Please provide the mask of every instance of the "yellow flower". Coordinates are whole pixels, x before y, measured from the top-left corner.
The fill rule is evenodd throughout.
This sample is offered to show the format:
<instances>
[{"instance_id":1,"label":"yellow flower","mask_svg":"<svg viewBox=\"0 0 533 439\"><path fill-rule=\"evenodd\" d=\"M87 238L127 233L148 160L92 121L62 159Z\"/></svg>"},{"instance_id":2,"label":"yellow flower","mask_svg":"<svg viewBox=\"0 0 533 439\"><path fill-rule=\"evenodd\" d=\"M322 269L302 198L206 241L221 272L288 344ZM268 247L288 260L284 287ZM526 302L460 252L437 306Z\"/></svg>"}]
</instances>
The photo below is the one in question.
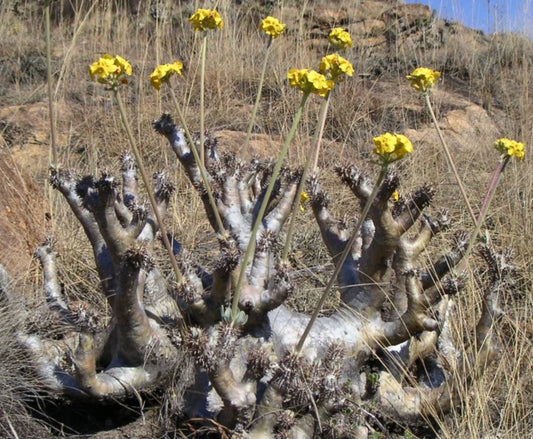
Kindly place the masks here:
<instances>
[{"instance_id":1,"label":"yellow flower","mask_svg":"<svg viewBox=\"0 0 533 439\"><path fill-rule=\"evenodd\" d=\"M398 190L395 190L392 195L393 198L395 202L398 202L400 199L400 194Z\"/></svg>"},{"instance_id":2,"label":"yellow flower","mask_svg":"<svg viewBox=\"0 0 533 439\"><path fill-rule=\"evenodd\" d=\"M428 91L434 84L441 75L441 73L433 70L429 68L417 68L409 75L405 78L410 82L412 87L416 90L424 93Z\"/></svg>"},{"instance_id":3,"label":"yellow flower","mask_svg":"<svg viewBox=\"0 0 533 439\"><path fill-rule=\"evenodd\" d=\"M376 148L375 151L380 157L384 164L389 164L400 159L414 150L411 142L405 135L386 133L373 139Z\"/></svg>"},{"instance_id":4,"label":"yellow flower","mask_svg":"<svg viewBox=\"0 0 533 439\"><path fill-rule=\"evenodd\" d=\"M169 81L170 77L174 74L182 75L182 71L183 65L181 62L177 61L171 64L167 64L159 65L153 72L150 76L152 85L155 89L159 91L161 87L162 83Z\"/></svg>"},{"instance_id":5,"label":"yellow flower","mask_svg":"<svg viewBox=\"0 0 533 439\"><path fill-rule=\"evenodd\" d=\"M300 211L303 212L307 209L305 207L306 203L310 200L310 198L306 191L302 191L300 198Z\"/></svg>"},{"instance_id":6,"label":"yellow flower","mask_svg":"<svg viewBox=\"0 0 533 439\"><path fill-rule=\"evenodd\" d=\"M260 27L265 33L265 34L270 36L274 39L284 33L286 26L285 24L281 23L278 19L271 16L267 16L261 23Z\"/></svg>"},{"instance_id":7,"label":"yellow flower","mask_svg":"<svg viewBox=\"0 0 533 439\"><path fill-rule=\"evenodd\" d=\"M329 91L333 89L335 83L331 80L326 79L324 75L313 70L305 69L291 69L287 75L291 86L300 89L302 92L307 94L312 93L325 97L328 95Z\"/></svg>"},{"instance_id":8,"label":"yellow flower","mask_svg":"<svg viewBox=\"0 0 533 439\"><path fill-rule=\"evenodd\" d=\"M322 58L319 69L320 72L325 75L328 74L331 79L335 81L340 81L342 76L343 75L352 76L354 72L353 66L348 60L337 54L331 54L333 55L328 55Z\"/></svg>"},{"instance_id":9,"label":"yellow flower","mask_svg":"<svg viewBox=\"0 0 533 439\"><path fill-rule=\"evenodd\" d=\"M130 76L132 75L132 67L130 63L125 59L118 55L116 55L114 61L116 66L117 65L118 66L121 72L126 74Z\"/></svg>"},{"instance_id":10,"label":"yellow flower","mask_svg":"<svg viewBox=\"0 0 533 439\"><path fill-rule=\"evenodd\" d=\"M132 65L125 59L117 54L114 58L111 54L106 54L90 66L89 72L92 80L96 78L98 82L108 85L112 87L117 87L120 83L125 84L128 82L127 77L132 75Z\"/></svg>"},{"instance_id":11,"label":"yellow flower","mask_svg":"<svg viewBox=\"0 0 533 439\"><path fill-rule=\"evenodd\" d=\"M523 161L525 154L525 144L521 142L517 142L517 141L506 138L501 138L494 143L495 148L504 156L515 156L521 161Z\"/></svg>"},{"instance_id":12,"label":"yellow flower","mask_svg":"<svg viewBox=\"0 0 533 439\"><path fill-rule=\"evenodd\" d=\"M198 9L189 19L193 26L195 31L205 31L210 29L214 29L218 28L223 29L224 23L218 11L214 10L206 9Z\"/></svg>"},{"instance_id":13,"label":"yellow flower","mask_svg":"<svg viewBox=\"0 0 533 439\"><path fill-rule=\"evenodd\" d=\"M349 47L352 47L353 45L351 37L348 31L343 28L334 28L330 33L328 37L329 41L339 50L345 50Z\"/></svg>"}]
</instances>

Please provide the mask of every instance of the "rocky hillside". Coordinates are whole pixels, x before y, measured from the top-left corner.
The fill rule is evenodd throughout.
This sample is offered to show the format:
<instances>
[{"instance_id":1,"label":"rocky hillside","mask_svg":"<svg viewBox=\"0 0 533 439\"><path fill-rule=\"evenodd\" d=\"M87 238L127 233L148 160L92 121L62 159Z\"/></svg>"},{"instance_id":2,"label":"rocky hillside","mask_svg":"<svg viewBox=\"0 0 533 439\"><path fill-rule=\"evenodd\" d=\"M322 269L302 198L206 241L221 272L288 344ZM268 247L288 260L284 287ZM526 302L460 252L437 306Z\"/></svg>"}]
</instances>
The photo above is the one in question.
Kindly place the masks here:
<instances>
[{"instance_id":1,"label":"rocky hillside","mask_svg":"<svg viewBox=\"0 0 533 439\"><path fill-rule=\"evenodd\" d=\"M325 36L333 26L344 26L354 35L355 47L350 54L356 68L356 78L344 88L345 97L332 111L331 120L357 120L355 136L366 142L380 130L404 132L417 144L434 148L437 143L436 133L430 124L423 103L406 85L403 77L419 65L427 65L443 72L443 78L433 95L438 117L450 146L455 149L467 149L503 135L530 142L533 119L532 102L527 99L533 86L529 74L533 66L532 42L516 35L486 35L454 22L436 19L428 6L389 1L339 2L341 6L320 2L308 2L303 9L288 2L279 10L254 2L242 2L241 8L248 8L243 17L260 17L267 13L280 13L293 37L304 39L306 50L324 53L327 43ZM34 199L44 200L44 182L49 161L49 130L44 86L46 73L42 39L34 42L17 39L29 19L40 19L35 3L13 2L11 12L5 11L6 17L13 22L1 48L0 67L2 82L0 86L0 131L4 172L0 210L0 228L9 238L0 242L0 261L19 274L25 271L34 248L44 235L48 208ZM60 91L62 97L56 104L59 143L66 146L73 136L82 136L72 128L80 125L80 95ZM192 5L177 6L167 3L164 10L130 4L131 19L149 32L157 23L159 13L180 24ZM333 123L326 128L326 142L346 141L353 124L348 121L340 127ZM79 24L83 10L78 15L57 9L56 14L56 33L69 24ZM77 47L55 46L54 68L61 73L63 57ZM218 133L222 144L227 143L238 150L239 129ZM260 152L273 142L268 139L254 142L254 151ZM16 237L9 230L19 223L24 225L24 238ZM13 187L23 189L13 197ZM346 107L353 109L347 117ZM19 92L13 93L15 84ZM56 2L65 5L72 2Z\"/></svg>"},{"instance_id":2,"label":"rocky hillside","mask_svg":"<svg viewBox=\"0 0 533 439\"><path fill-rule=\"evenodd\" d=\"M407 5L391 0L375 1L339 2L340 6L319 2L308 2L303 9L288 2L279 11L259 2L242 2L241 8L248 8L245 17L277 12L281 15L295 38L304 38L307 49L322 54L328 42L324 37L333 26L346 27L354 37L355 47L351 55L358 77L345 88L346 102L333 109L332 120L346 118L342 113L347 105L355 109L350 116L358 120L356 134L366 140L376 134L376 126L383 130L404 132L420 145L437 145L436 133L430 125L423 103L404 83L404 76L419 65L427 65L443 72L443 81L435 90L434 99L443 130L452 148L458 149L486 143L486 139L505 135L530 141L533 113L530 102L524 98L532 88L531 79L523 75L533 67L532 41L513 35L488 36L454 22L437 20L430 9L423 5ZM5 171L1 200L0 230L6 231L21 218L31 217L24 239L15 238L3 240L0 261L16 271L25 267L34 247L43 237L47 207L30 200L44 198L42 191L49 161L47 107L44 93L45 63L42 40L33 44L25 39L19 46L10 44L9 39L15 41L27 19L39 19L35 3L12 2L11 14L5 12L12 25L3 45L0 61L3 82L0 86L0 137L4 165L10 172ZM60 144L66 145L76 133L71 129L79 124L80 96L69 97L67 93L56 105ZM132 19L149 31L156 25L158 14L165 14L178 24L192 6L186 4L180 7L167 3L162 10L151 6L145 9L137 3L129 5ZM72 2L56 2L66 8L56 10L56 25L60 27L79 20L85 10L76 15L64 5ZM231 130L218 133L223 144L238 145L240 133ZM54 67L61 72L63 57L70 48L55 47ZM332 123L325 135L331 141L342 141L342 132ZM23 187L22 194L11 196L13 187ZM255 142L254 151L263 151L265 143ZM18 95L12 91L15 83L19 89Z\"/></svg>"}]
</instances>

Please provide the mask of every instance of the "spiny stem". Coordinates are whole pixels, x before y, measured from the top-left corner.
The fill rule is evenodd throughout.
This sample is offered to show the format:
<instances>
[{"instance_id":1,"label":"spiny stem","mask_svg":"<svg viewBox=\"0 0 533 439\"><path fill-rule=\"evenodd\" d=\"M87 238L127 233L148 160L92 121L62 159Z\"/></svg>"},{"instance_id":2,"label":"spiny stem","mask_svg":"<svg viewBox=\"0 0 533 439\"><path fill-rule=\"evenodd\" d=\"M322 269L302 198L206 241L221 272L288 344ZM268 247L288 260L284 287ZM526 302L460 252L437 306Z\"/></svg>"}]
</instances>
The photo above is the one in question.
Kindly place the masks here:
<instances>
[{"instance_id":1,"label":"spiny stem","mask_svg":"<svg viewBox=\"0 0 533 439\"><path fill-rule=\"evenodd\" d=\"M45 1L45 23L46 45L47 71L47 84L48 104L48 108L50 128L52 160L51 166L58 166L58 158L54 111L52 87L51 44L51 28L50 5L50 0Z\"/></svg>"},{"instance_id":2,"label":"spiny stem","mask_svg":"<svg viewBox=\"0 0 533 439\"><path fill-rule=\"evenodd\" d=\"M118 106L121 119L127 135L128 139L136 160L146 191L159 227L164 245L168 253L178 284L182 284L183 278L176 261L171 244L168 239L167 233L160 214L158 208L156 200L151 188L150 181L144 167L142 158L138 149L132 133L131 128L127 119L125 108L117 88L113 89L115 99Z\"/></svg>"},{"instance_id":3,"label":"spiny stem","mask_svg":"<svg viewBox=\"0 0 533 439\"><path fill-rule=\"evenodd\" d=\"M204 186L206 190L211 208L219 231L216 231L224 236L227 234L217 208L216 204L209 181L207 177L205 166L202 162L195 145L189 130L184 116L176 97L174 90L170 87L171 96L181 124L184 130L192 152L199 170Z\"/></svg>"},{"instance_id":4,"label":"spiny stem","mask_svg":"<svg viewBox=\"0 0 533 439\"><path fill-rule=\"evenodd\" d=\"M297 195L293 204L291 215L286 235L285 242L281 258L282 261L286 261L288 257L289 252L295 227L297 214L300 206L300 197L304 190L311 163L313 161L312 173L316 171L317 164L324 127L331 96L331 91L326 100L323 101L321 106L319 120L319 129L316 131L312 141L313 147L313 151L307 158L301 178L298 186Z\"/></svg>"},{"instance_id":5,"label":"spiny stem","mask_svg":"<svg viewBox=\"0 0 533 439\"><path fill-rule=\"evenodd\" d=\"M252 229L248 245L241 263L239 275L235 288L232 305L232 321L235 322L238 312L238 305L242 287L246 273L247 266L255 250L256 238L259 227L261 224L274 187L290 145L294 137L306 103L310 93L304 93L301 100L300 104L285 142L279 154L264 197Z\"/></svg>"},{"instance_id":6,"label":"spiny stem","mask_svg":"<svg viewBox=\"0 0 533 439\"><path fill-rule=\"evenodd\" d=\"M256 117L262 94L262 90L266 73L268 62L269 55L271 50L273 40L271 36L268 42L265 56L260 77L257 94L253 109L245 140L243 150L247 150L248 145L250 141L252 131L255 123Z\"/></svg>"},{"instance_id":7,"label":"spiny stem","mask_svg":"<svg viewBox=\"0 0 533 439\"><path fill-rule=\"evenodd\" d=\"M352 249L357 237L360 228L366 217L382 183L387 173L388 165L384 163L382 167L376 183L373 188L372 192L366 201L362 212L358 220L353 233L350 239L344 249L332 275L326 286L302 335L295 349L295 353L300 353L307 337L318 316L319 313L334 283L335 283L343 265Z\"/></svg>"},{"instance_id":8,"label":"spiny stem","mask_svg":"<svg viewBox=\"0 0 533 439\"><path fill-rule=\"evenodd\" d=\"M207 43L207 34L205 31L202 42L201 55L201 67L200 90L200 162L202 166L205 166L205 157L204 148L205 138L204 140L205 132L204 134L205 126L205 67L206 63Z\"/></svg>"},{"instance_id":9,"label":"spiny stem","mask_svg":"<svg viewBox=\"0 0 533 439\"><path fill-rule=\"evenodd\" d=\"M440 128L435 115L429 98L429 94L427 92L423 94L424 98L429 111L433 122L444 150L448 163L451 168L455 178L460 190L462 196L474 225L477 223L477 218L472 208L465 190L464 186L456 168L454 161L452 157L449 149L446 143Z\"/></svg>"}]
</instances>

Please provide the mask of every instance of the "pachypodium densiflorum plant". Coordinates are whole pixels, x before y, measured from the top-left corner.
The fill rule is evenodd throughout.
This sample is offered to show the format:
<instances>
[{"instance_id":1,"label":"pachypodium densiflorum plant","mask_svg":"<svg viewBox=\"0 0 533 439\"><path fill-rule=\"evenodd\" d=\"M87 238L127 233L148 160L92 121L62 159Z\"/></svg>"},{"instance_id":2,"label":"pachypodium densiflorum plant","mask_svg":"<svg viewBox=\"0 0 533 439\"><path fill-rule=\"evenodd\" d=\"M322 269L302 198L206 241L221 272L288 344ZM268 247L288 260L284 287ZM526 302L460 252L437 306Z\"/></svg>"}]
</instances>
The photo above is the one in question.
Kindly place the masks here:
<instances>
[{"instance_id":1,"label":"pachypodium densiflorum plant","mask_svg":"<svg viewBox=\"0 0 533 439\"><path fill-rule=\"evenodd\" d=\"M155 389L165 393L170 378L178 376L189 388L178 396L181 417L210 417L233 432L234 437L265 438L366 437L389 424L417 425L453 409L460 397L460 386L478 377L498 351L492 328L500 313L496 299L505 276L512 276L508 261L486 247L481 253L495 274L483 295L483 309L474 333L476 341L469 352L457 350L451 325L455 317L453 296L462 292L463 280L453 274L470 242L466 233L458 233L450 251L428 264L426 250L432 239L450 224L446 211L430 212L435 190L430 184L399 197L400 179L394 171L395 163L413 152L412 142L402 134L386 133L373 139L380 172L374 182L356 165L343 163L334 170L360 204L360 211L353 213L355 228L333 216L330 207L337 200L326 192L315 173L309 179L285 165L284 161L308 99L314 94L327 100L337 85L355 73L350 61L337 54L325 55L318 70L292 68L287 75L289 85L302 93L288 136L275 162L256 160L244 162L230 153L219 155L216 142L208 137L198 146L188 129L170 83L173 76L183 75L182 62L158 65L149 78L157 92L171 91L181 127L166 113L154 122L154 129L167 140L191 183L202 199L208 221L219 238L215 257L202 267L202 258L188 251L163 226L174 189L167 174L161 171L148 180L118 92L134 72L130 63L120 56L106 55L90 66L91 78L105 85L115 96L134 156L127 152L121 158L121 179L106 172L99 176L80 176L72 170L52 168L50 182L64 197L92 245L95 266L109 311L108 319L97 319L90 306L75 305L61 289L52 242L48 241L35 253L42 263L48 304L73 331L50 340L21 330L19 337L34 360L33 365L51 393L90 405L138 397ZM281 255L278 246L288 220L307 204L311 207L324 245L335 268L312 316L293 310L285 303L300 287L293 278L286 254ZM197 32L223 28L223 20L215 10L200 9L189 19ZM409 76L416 89L426 95L440 75L424 68ZM511 155L523 159L525 146L502 138L495 145L507 163ZM339 51L352 47L352 39L346 29L336 28L328 38ZM341 305L328 316L318 317L324 299L336 287ZM270 40L279 37L286 27L269 16L260 26ZM146 208L137 180L140 172L152 208ZM160 236L167 250L168 262L155 257ZM172 265L176 277L169 276L165 261Z\"/></svg>"}]
</instances>

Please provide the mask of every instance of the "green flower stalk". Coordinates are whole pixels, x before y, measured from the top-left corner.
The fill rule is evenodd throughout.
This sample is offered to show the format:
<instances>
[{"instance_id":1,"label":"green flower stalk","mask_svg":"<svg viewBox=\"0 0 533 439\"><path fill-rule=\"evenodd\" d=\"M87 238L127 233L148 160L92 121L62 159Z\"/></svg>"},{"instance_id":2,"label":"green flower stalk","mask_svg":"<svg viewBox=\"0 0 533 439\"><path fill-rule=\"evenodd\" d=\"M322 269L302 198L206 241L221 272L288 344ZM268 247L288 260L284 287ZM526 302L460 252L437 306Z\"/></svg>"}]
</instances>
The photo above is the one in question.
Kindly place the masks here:
<instances>
[{"instance_id":1,"label":"green flower stalk","mask_svg":"<svg viewBox=\"0 0 533 439\"><path fill-rule=\"evenodd\" d=\"M279 154L268 186L252 229L249 242L241 263L241 267L235 289L232 304L232 322L235 323L239 312L238 305L247 267L253 255L255 249L257 232L262 221L278 176L281 170L282 164L287 154L290 145L294 137L306 103L311 92L307 92L302 95L302 98L288 135Z\"/></svg>"},{"instance_id":2,"label":"green flower stalk","mask_svg":"<svg viewBox=\"0 0 533 439\"><path fill-rule=\"evenodd\" d=\"M517 157L518 161L523 161L525 154L525 145L521 142L519 142L505 138L501 138L494 143L494 147L500 152L501 156L492 176L490 183L482 203L474 231L470 237L468 246L463 257L463 261L466 261L475 243L485 219L486 214L495 194L499 182L504 171L512 157Z\"/></svg>"},{"instance_id":3,"label":"green flower stalk","mask_svg":"<svg viewBox=\"0 0 533 439\"><path fill-rule=\"evenodd\" d=\"M367 216L380 187L386 176L390 164L402 158L413 151L412 145L409 139L403 135L387 133L373 139L376 147L375 152L379 156L381 163L381 167L379 175L371 193L366 202L356 224L354 231L341 256L320 298L308 323L295 348L296 354L300 353L304 345L305 341L318 317L320 311L335 282L348 255L352 249L357 238L358 232Z\"/></svg>"},{"instance_id":4,"label":"green flower stalk","mask_svg":"<svg viewBox=\"0 0 533 439\"><path fill-rule=\"evenodd\" d=\"M431 89L441 75L441 73L428 68L417 68L409 75L406 78L414 89L422 93L424 99L445 154L448 163L452 171L461 193L461 194L474 225L477 223L477 218L471 206L463 184L456 167L450 151L444 138L433 110L429 95Z\"/></svg>"},{"instance_id":5,"label":"green flower stalk","mask_svg":"<svg viewBox=\"0 0 533 439\"><path fill-rule=\"evenodd\" d=\"M142 158L137 146L129 123L126 114L125 108L119 92L120 86L128 83L128 77L132 75L132 66L127 60L118 55L114 56L107 54L94 63L90 66L90 73L91 79L95 79L100 83L105 85L107 90L111 90L118 107L122 123L125 129L129 144L134 154L141 177L160 230L162 239L167 252L178 283L182 283L183 277L180 271L170 243L168 239L167 233L157 206L156 200L150 185L150 181L144 167Z\"/></svg>"},{"instance_id":6,"label":"green flower stalk","mask_svg":"<svg viewBox=\"0 0 533 439\"><path fill-rule=\"evenodd\" d=\"M306 161L298 189L297 193L303 195L308 174L310 170L314 173L317 167L323 133L328 110L333 90L336 85L344 80L346 75L350 77L354 74L354 67L348 60L337 54L333 54L324 57L320 63L319 72L334 83L332 90L328 93L320 108L318 127L313 138L313 149ZM296 222L296 218L299 206L296 202L293 206L292 213L287 231L284 247L282 254L282 261L286 261L291 244ZM349 33L344 31L343 35L349 37Z\"/></svg>"},{"instance_id":7,"label":"green flower stalk","mask_svg":"<svg viewBox=\"0 0 533 439\"><path fill-rule=\"evenodd\" d=\"M204 167L205 163L204 149L205 139L205 75L207 47L207 30L223 29L224 25L224 22L217 10L203 9L198 9L189 19L195 30L204 32L201 50L201 67L200 90L200 162ZM194 148L193 144L191 147Z\"/></svg>"},{"instance_id":8,"label":"green flower stalk","mask_svg":"<svg viewBox=\"0 0 533 439\"><path fill-rule=\"evenodd\" d=\"M319 130L316 131L313 140L313 151L308 155L297 191L301 198L300 203L295 202L293 206L285 239L285 242L281 258L282 261L287 261L296 224L296 219L298 210L302 210L302 207L305 201L305 197L309 198L304 189L310 168L315 173L319 154L321 141L329 104L331 97L331 92L324 101L321 106L319 118ZM311 162L313 162L312 168L311 166Z\"/></svg>"},{"instance_id":9,"label":"green flower stalk","mask_svg":"<svg viewBox=\"0 0 533 439\"><path fill-rule=\"evenodd\" d=\"M222 236L226 236L226 231L216 205L211 186L207 177L205 166L201 161L201 158L195 146L195 143L188 128L186 121L173 89L169 84L170 93L176 110L190 146L201 176L217 225L218 231ZM170 83L170 78L174 75L182 75L183 64L179 61L175 61L174 63L164 64L158 66L150 75L152 86L159 92L163 83Z\"/></svg>"},{"instance_id":10,"label":"green flower stalk","mask_svg":"<svg viewBox=\"0 0 533 439\"><path fill-rule=\"evenodd\" d=\"M268 186L252 229L250 239L242 261L238 279L235 288L232 305L232 322L235 323L238 316L238 304L244 279L246 275L246 270L255 249L256 239L257 233L270 199L274 187L290 145L294 137L307 100L311 94L317 94L325 98L334 87L334 82L328 79L322 74L310 69L291 69L288 74L287 77L291 86L298 89L302 92L302 98L288 135L278 157Z\"/></svg>"},{"instance_id":11,"label":"green flower stalk","mask_svg":"<svg viewBox=\"0 0 533 439\"><path fill-rule=\"evenodd\" d=\"M252 132L255 122L262 94L262 90L267 69L269 56L271 51L273 40L280 36L285 31L286 25L282 23L276 18L269 16L263 20L260 26L261 30L268 36L267 46L259 81L258 90L247 132L244 144L244 150L246 150L249 144Z\"/></svg>"},{"instance_id":12,"label":"green flower stalk","mask_svg":"<svg viewBox=\"0 0 533 439\"><path fill-rule=\"evenodd\" d=\"M205 71L207 48L207 33L204 33L204 36L202 40L201 57L201 67L200 90L200 162L202 167L206 166L205 165L205 153L204 149L205 141ZM195 150L194 144L190 147Z\"/></svg>"}]
</instances>

